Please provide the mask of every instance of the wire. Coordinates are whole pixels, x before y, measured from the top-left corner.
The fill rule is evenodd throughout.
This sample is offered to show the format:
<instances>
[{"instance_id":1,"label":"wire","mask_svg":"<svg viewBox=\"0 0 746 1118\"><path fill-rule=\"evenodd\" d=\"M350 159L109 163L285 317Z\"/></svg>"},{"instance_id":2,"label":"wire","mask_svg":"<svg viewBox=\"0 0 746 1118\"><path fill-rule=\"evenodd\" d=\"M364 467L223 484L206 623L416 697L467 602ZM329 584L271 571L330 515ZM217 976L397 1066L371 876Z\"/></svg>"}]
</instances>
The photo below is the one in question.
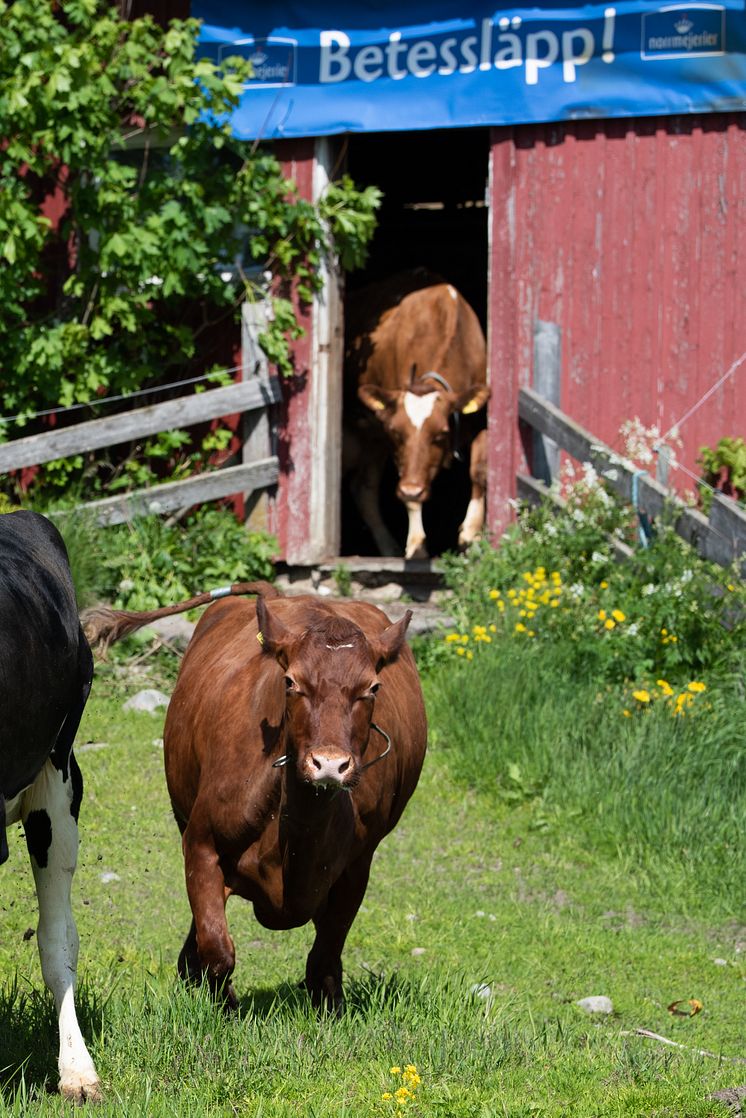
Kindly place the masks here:
<instances>
[{"instance_id":1,"label":"wire","mask_svg":"<svg viewBox=\"0 0 746 1118\"><path fill-rule=\"evenodd\" d=\"M703 396L675 423L669 429L658 441L657 445L658 447L663 443L687 421L722 385L746 360L746 351L739 358L735 360L723 376L705 392Z\"/></svg>"},{"instance_id":2,"label":"wire","mask_svg":"<svg viewBox=\"0 0 746 1118\"><path fill-rule=\"evenodd\" d=\"M21 413L10 416L0 416L0 423L8 423L44 417L52 415L63 414L82 409L96 407L105 404L126 400L214 379L219 376L231 374L241 370L243 366L235 366L231 368L216 370L210 373L191 378L138 390L128 393L98 398L88 402L47 409L31 413Z\"/></svg>"}]
</instances>

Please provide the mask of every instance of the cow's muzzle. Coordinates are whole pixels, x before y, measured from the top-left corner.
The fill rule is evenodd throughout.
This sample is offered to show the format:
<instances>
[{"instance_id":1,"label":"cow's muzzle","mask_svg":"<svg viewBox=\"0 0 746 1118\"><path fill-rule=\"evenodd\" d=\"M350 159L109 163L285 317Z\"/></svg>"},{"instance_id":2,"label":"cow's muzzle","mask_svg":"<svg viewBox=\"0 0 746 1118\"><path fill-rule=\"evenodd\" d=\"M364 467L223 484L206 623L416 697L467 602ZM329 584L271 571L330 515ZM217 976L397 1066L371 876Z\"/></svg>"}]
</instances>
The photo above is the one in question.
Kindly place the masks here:
<instances>
[{"instance_id":1,"label":"cow's muzzle","mask_svg":"<svg viewBox=\"0 0 746 1118\"><path fill-rule=\"evenodd\" d=\"M427 486L416 482L411 482L403 481L398 484L397 492L400 499L406 503L421 503L426 500L428 491Z\"/></svg>"},{"instance_id":2,"label":"cow's muzzle","mask_svg":"<svg viewBox=\"0 0 746 1118\"><path fill-rule=\"evenodd\" d=\"M358 768L351 754L323 748L309 750L304 763L304 777L312 784L317 787L336 788L342 788L356 782L358 774Z\"/></svg>"}]
</instances>

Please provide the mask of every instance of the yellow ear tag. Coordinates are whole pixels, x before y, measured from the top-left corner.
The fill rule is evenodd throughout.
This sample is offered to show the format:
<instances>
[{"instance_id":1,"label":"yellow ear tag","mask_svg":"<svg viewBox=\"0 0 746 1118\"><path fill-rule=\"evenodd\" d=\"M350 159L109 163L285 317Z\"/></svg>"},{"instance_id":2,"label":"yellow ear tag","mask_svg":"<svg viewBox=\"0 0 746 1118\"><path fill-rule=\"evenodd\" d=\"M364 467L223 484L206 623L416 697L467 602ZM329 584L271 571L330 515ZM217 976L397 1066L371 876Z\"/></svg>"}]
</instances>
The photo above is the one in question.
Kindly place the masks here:
<instances>
[{"instance_id":1,"label":"yellow ear tag","mask_svg":"<svg viewBox=\"0 0 746 1118\"><path fill-rule=\"evenodd\" d=\"M377 410L385 410L385 405L382 401L378 400L373 400L373 407Z\"/></svg>"},{"instance_id":2,"label":"yellow ear tag","mask_svg":"<svg viewBox=\"0 0 746 1118\"><path fill-rule=\"evenodd\" d=\"M262 645L264 644L264 637L261 631L257 631L257 638L258 642Z\"/></svg>"},{"instance_id":3,"label":"yellow ear tag","mask_svg":"<svg viewBox=\"0 0 746 1118\"><path fill-rule=\"evenodd\" d=\"M462 410L462 414L470 414L475 413L478 409L478 404L476 400L471 400Z\"/></svg>"}]
</instances>

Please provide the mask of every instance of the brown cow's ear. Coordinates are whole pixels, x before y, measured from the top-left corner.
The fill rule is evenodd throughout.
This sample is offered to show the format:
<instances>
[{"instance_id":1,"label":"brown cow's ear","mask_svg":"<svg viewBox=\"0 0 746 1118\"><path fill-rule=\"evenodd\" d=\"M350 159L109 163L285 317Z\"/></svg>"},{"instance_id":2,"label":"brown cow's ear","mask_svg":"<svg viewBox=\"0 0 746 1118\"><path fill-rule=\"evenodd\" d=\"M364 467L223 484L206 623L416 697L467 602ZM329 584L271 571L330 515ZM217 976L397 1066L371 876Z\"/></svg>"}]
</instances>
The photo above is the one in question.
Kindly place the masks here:
<instances>
[{"instance_id":1,"label":"brown cow's ear","mask_svg":"<svg viewBox=\"0 0 746 1118\"><path fill-rule=\"evenodd\" d=\"M393 407L399 394L397 390L387 389L371 384L363 384L358 387L358 396L361 401L366 407L375 412L380 413L387 411Z\"/></svg>"},{"instance_id":2,"label":"brown cow's ear","mask_svg":"<svg viewBox=\"0 0 746 1118\"><path fill-rule=\"evenodd\" d=\"M407 610L400 621L387 627L378 638L370 641L376 663L377 672L384 665L395 659L404 643L407 629L412 616L412 610Z\"/></svg>"},{"instance_id":3,"label":"brown cow's ear","mask_svg":"<svg viewBox=\"0 0 746 1118\"><path fill-rule=\"evenodd\" d=\"M291 638L291 634L278 618L274 616L267 606L263 597L257 596L256 603L257 620L259 629L257 637L264 650L275 657L283 668L283 670L287 668L288 656L288 649Z\"/></svg>"},{"instance_id":4,"label":"brown cow's ear","mask_svg":"<svg viewBox=\"0 0 746 1118\"><path fill-rule=\"evenodd\" d=\"M475 384L457 395L455 410L459 411L463 414L471 414L477 411L485 405L490 396L490 388L486 385Z\"/></svg>"}]
</instances>

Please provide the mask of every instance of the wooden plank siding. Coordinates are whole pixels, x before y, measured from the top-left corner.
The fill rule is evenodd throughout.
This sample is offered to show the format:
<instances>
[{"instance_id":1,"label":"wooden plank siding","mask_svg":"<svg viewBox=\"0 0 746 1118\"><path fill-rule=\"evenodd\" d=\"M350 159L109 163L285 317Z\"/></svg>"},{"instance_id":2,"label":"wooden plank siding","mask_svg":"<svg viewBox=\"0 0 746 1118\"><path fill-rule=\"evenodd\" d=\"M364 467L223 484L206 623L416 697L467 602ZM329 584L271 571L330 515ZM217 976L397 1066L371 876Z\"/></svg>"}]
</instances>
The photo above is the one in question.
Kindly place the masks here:
<instances>
[{"instance_id":1,"label":"wooden plank siding","mask_svg":"<svg viewBox=\"0 0 746 1118\"><path fill-rule=\"evenodd\" d=\"M619 426L634 417L665 432L691 408L746 349L746 122L742 113L700 116L577 122L492 130L490 301L489 349L492 398L490 405L489 526L497 536L508 521L516 474L527 470L516 422L518 388L532 384L533 334L536 319L557 323L562 333L561 408L614 449L620 450ZM746 362L681 428L681 464L695 474L699 446L746 432ZM691 489L693 482L680 470L672 472L671 483L680 490Z\"/></svg>"}]
</instances>

